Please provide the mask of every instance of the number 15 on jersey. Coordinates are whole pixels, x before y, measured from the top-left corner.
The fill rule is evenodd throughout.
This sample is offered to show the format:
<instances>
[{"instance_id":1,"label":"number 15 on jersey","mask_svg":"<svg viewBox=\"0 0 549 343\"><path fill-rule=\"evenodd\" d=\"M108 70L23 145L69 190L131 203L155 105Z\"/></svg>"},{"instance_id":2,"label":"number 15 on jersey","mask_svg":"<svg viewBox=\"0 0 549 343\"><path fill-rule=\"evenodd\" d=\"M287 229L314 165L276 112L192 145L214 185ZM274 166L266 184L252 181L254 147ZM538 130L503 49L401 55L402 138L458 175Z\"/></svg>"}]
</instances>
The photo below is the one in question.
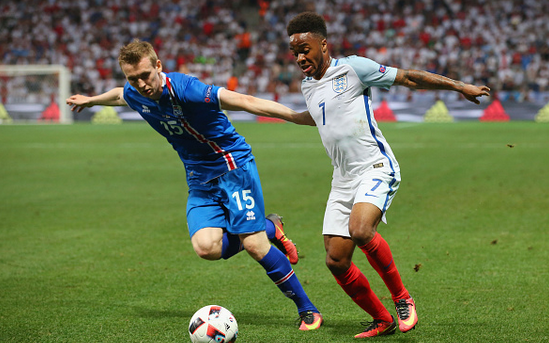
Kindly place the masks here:
<instances>
[{"instance_id":1,"label":"number 15 on jersey","mask_svg":"<svg viewBox=\"0 0 549 343\"><path fill-rule=\"evenodd\" d=\"M239 192L235 192L231 195L236 200L238 208L241 212L243 209L242 202L243 201L246 208L247 209L251 209L255 207L255 202L254 197L250 196L251 190L242 190L242 201L241 200Z\"/></svg>"}]
</instances>

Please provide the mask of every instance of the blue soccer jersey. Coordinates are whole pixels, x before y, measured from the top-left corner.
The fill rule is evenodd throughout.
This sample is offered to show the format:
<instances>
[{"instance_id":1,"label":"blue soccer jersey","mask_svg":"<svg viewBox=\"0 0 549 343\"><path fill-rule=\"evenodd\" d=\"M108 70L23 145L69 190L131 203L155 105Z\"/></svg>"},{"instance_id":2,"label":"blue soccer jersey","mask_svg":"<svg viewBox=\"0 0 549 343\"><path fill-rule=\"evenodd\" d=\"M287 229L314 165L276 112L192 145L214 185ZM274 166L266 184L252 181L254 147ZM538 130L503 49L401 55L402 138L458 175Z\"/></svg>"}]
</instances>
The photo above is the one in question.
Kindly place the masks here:
<instances>
[{"instance_id":1,"label":"blue soccer jersey","mask_svg":"<svg viewBox=\"0 0 549 343\"><path fill-rule=\"evenodd\" d=\"M218 92L220 87L205 84L194 77L179 73L161 73L163 81L163 92L161 98L156 101L140 95L138 91L127 82L124 88L124 98L129 107L136 111L158 132L167 139L179 156L185 166L189 186L198 183L202 184L239 167L252 159L251 148L245 141L244 137L237 133L234 127L221 110Z\"/></svg>"}]
</instances>

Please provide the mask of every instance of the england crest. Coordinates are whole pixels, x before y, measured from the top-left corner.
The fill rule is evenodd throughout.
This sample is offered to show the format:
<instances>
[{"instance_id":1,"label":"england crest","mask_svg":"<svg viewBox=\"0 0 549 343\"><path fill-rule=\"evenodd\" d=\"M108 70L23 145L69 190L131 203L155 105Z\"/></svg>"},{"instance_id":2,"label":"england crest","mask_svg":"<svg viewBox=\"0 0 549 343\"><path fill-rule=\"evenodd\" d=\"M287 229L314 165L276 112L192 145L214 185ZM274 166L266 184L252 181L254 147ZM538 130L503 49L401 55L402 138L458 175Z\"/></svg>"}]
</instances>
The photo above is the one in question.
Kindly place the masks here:
<instances>
[{"instance_id":1,"label":"england crest","mask_svg":"<svg viewBox=\"0 0 549 343\"><path fill-rule=\"evenodd\" d=\"M341 93L345 91L347 89L348 85L347 75L345 72L345 74L335 77L332 81L332 86L333 90L337 93Z\"/></svg>"}]
</instances>

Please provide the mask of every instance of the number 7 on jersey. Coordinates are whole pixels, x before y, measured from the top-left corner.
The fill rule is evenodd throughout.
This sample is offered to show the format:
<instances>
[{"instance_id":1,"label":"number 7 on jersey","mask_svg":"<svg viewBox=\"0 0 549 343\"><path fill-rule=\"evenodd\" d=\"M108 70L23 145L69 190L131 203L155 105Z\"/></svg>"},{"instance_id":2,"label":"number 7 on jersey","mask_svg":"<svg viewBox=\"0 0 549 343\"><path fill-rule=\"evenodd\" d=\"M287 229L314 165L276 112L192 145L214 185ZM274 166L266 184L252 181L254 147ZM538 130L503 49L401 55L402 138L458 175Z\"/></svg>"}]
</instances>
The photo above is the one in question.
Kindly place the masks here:
<instances>
[{"instance_id":1,"label":"number 7 on jersey","mask_svg":"<svg viewBox=\"0 0 549 343\"><path fill-rule=\"evenodd\" d=\"M322 110L322 123L324 126L326 122L325 113L325 102L323 102L319 104L319 106Z\"/></svg>"}]
</instances>

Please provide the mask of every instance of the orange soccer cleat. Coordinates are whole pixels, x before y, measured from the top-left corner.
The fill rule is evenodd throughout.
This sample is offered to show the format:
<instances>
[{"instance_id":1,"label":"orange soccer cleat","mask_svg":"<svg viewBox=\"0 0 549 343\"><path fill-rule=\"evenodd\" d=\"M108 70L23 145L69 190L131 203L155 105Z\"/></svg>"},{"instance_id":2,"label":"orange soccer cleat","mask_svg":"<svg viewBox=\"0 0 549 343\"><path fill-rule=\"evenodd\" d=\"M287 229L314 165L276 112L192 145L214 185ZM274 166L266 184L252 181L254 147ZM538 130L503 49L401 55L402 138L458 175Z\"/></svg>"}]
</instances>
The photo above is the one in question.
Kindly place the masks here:
<instances>
[{"instance_id":1,"label":"orange soccer cleat","mask_svg":"<svg viewBox=\"0 0 549 343\"><path fill-rule=\"evenodd\" d=\"M323 318L321 314L316 312L311 311L308 311L300 313L299 323L300 322L299 330L305 331L314 330L318 329L323 323Z\"/></svg>"},{"instance_id":2,"label":"orange soccer cleat","mask_svg":"<svg viewBox=\"0 0 549 343\"><path fill-rule=\"evenodd\" d=\"M416 307L413 299L411 296L407 299L401 299L395 302L395 305L398 318L399 326L400 331L404 333L414 329L418 321L417 313L416 312Z\"/></svg>"},{"instance_id":3,"label":"orange soccer cleat","mask_svg":"<svg viewBox=\"0 0 549 343\"><path fill-rule=\"evenodd\" d=\"M297 264L299 258L297 249L295 245L285 234L283 229L284 223L283 225L282 217L277 214L271 213L266 218L272 222L275 226L276 236L271 241L275 246L287 256L291 264Z\"/></svg>"},{"instance_id":4,"label":"orange soccer cleat","mask_svg":"<svg viewBox=\"0 0 549 343\"><path fill-rule=\"evenodd\" d=\"M364 323L367 327L363 332L354 336L356 338L365 338L378 336L385 335L390 335L395 333L396 329L396 323L393 316L392 318L392 322L389 322L381 320L377 320L375 319L371 322Z\"/></svg>"}]
</instances>

